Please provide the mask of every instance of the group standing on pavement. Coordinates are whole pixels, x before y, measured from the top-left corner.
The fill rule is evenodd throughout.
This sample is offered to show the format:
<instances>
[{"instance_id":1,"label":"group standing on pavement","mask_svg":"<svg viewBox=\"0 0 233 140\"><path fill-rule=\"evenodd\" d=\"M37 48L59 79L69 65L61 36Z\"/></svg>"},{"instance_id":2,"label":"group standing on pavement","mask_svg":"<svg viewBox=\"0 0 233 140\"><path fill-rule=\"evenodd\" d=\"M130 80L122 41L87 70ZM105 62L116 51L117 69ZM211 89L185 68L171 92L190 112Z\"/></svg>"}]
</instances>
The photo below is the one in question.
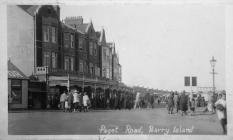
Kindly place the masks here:
<instances>
[{"instance_id":1,"label":"group standing on pavement","mask_svg":"<svg viewBox=\"0 0 233 140\"><path fill-rule=\"evenodd\" d=\"M60 99L60 105L61 109L65 112L77 112L77 111L81 112L83 110L85 112L87 112L89 107L90 107L90 102L89 98L86 94L86 92L84 92L84 96L82 97L81 93L76 90L69 92L65 91L61 94ZM84 102L81 102L82 101Z\"/></svg>"},{"instance_id":2,"label":"group standing on pavement","mask_svg":"<svg viewBox=\"0 0 233 140\"><path fill-rule=\"evenodd\" d=\"M189 96L185 94L185 91L183 91L179 96L177 92L172 92L166 99L168 114L173 114L174 112L173 113L174 109L176 114L180 111L182 116L188 114L187 111L190 110L190 115L194 115L195 113L196 107L200 107L202 103L201 102L202 98L200 95L195 99L193 95ZM203 103L205 108L203 112L210 112L213 114L216 112L223 130L224 135L225 134L227 133L227 129L226 124L227 126L227 122L226 99L226 95L224 91L220 94L213 94L213 95L209 97L208 104Z\"/></svg>"},{"instance_id":3,"label":"group standing on pavement","mask_svg":"<svg viewBox=\"0 0 233 140\"><path fill-rule=\"evenodd\" d=\"M109 96L106 95L101 92L99 93L94 94L94 93L87 94L87 92L80 92L77 90L72 90L70 91L63 91L61 95L60 96L60 104L58 105L60 109L61 109L65 112L78 112L76 111L82 112L80 111L88 112L89 110L89 108L96 109L129 109L129 110L133 108L135 99L133 94L113 94Z\"/></svg>"}]
</instances>

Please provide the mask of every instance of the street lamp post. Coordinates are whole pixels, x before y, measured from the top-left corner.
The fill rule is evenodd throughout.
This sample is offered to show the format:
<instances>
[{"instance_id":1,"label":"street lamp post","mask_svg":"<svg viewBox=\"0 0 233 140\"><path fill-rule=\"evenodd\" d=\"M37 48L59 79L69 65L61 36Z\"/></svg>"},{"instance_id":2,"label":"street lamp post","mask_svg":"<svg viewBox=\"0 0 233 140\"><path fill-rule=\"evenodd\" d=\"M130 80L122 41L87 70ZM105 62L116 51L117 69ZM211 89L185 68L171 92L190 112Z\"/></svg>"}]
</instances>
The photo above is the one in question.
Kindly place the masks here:
<instances>
[{"instance_id":1,"label":"street lamp post","mask_svg":"<svg viewBox=\"0 0 233 140\"><path fill-rule=\"evenodd\" d=\"M212 68L212 72L211 73L213 77L213 94L215 94L215 74L217 74L215 71L215 65L217 61L216 60L214 57L214 55L210 61L211 66Z\"/></svg>"}]
</instances>

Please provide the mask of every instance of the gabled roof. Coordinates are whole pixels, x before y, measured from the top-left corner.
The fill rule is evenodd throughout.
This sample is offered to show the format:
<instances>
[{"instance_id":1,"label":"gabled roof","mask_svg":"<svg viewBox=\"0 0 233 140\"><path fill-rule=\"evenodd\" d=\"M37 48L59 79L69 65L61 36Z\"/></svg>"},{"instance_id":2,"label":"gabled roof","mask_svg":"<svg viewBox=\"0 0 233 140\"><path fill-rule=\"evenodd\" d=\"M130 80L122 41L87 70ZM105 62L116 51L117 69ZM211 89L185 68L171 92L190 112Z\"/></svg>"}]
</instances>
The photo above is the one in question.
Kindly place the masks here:
<instances>
[{"instance_id":1,"label":"gabled roof","mask_svg":"<svg viewBox=\"0 0 233 140\"><path fill-rule=\"evenodd\" d=\"M42 6L39 5L18 5L18 7L22 8L22 9L32 16L34 16L35 12Z\"/></svg>"},{"instance_id":2,"label":"gabled roof","mask_svg":"<svg viewBox=\"0 0 233 140\"><path fill-rule=\"evenodd\" d=\"M73 27L69 25L62 22L61 21L62 28L67 28L75 31L76 29Z\"/></svg>"},{"instance_id":3,"label":"gabled roof","mask_svg":"<svg viewBox=\"0 0 233 140\"><path fill-rule=\"evenodd\" d=\"M26 12L32 16L34 16L42 6L46 6L44 5L16 5L21 8ZM56 8L57 7L59 6L56 5L51 5L55 11L57 11Z\"/></svg>"},{"instance_id":4,"label":"gabled roof","mask_svg":"<svg viewBox=\"0 0 233 140\"><path fill-rule=\"evenodd\" d=\"M101 32L100 31L96 31L96 35L98 39L98 42L100 40Z\"/></svg>"},{"instance_id":5,"label":"gabled roof","mask_svg":"<svg viewBox=\"0 0 233 140\"><path fill-rule=\"evenodd\" d=\"M71 29L80 33L80 34L84 34L84 33L80 31L76 28L68 24L66 24L62 22L61 21L62 28L66 28Z\"/></svg>"},{"instance_id":6,"label":"gabled roof","mask_svg":"<svg viewBox=\"0 0 233 140\"><path fill-rule=\"evenodd\" d=\"M84 34L87 33L88 28L87 30L88 27L88 23L84 23L84 24L77 25L76 29L78 29L76 30Z\"/></svg>"},{"instance_id":7,"label":"gabled roof","mask_svg":"<svg viewBox=\"0 0 233 140\"><path fill-rule=\"evenodd\" d=\"M11 79L28 79L28 78L20 69L19 71L19 67L18 69L9 59L8 61L8 78Z\"/></svg>"},{"instance_id":8,"label":"gabled roof","mask_svg":"<svg viewBox=\"0 0 233 140\"><path fill-rule=\"evenodd\" d=\"M99 42L104 43L106 43L105 30L102 28L99 40Z\"/></svg>"},{"instance_id":9,"label":"gabled roof","mask_svg":"<svg viewBox=\"0 0 233 140\"><path fill-rule=\"evenodd\" d=\"M82 32L83 33L88 33L92 26L93 30L94 28L92 22L92 21L88 23L85 23L77 25L76 29L77 27L77 31L78 30Z\"/></svg>"}]
</instances>

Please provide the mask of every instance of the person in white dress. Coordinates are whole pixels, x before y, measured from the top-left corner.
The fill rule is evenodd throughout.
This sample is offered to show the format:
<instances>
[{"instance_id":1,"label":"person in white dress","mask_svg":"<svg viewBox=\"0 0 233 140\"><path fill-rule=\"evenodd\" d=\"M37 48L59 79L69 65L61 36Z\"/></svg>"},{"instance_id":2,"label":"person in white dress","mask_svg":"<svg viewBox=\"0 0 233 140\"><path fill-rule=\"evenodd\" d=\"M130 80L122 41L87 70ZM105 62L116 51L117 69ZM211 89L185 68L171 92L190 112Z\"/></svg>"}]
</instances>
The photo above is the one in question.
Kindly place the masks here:
<instances>
[{"instance_id":1,"label":"person in white dress","mask_svg":"<svg viewBox=\"0 0 233 140\"><path fill-rule=\"evenodd\" d=\"M226 112L227 114L226 109L226 96L225 94L221 94L220 93L219 98L215 104L216 108L216 112L221 124L223 130L223 134L227 134L227 117Z\"/></svg>"},{"instance_id":2,"label":"person in white dress","mask_svg":"<svg viewBox=\"0 0 233 140\"><path fill-rule=\"evenodd\" d=\"M83 100L84 112L87 112L88 110L88 105L90 102L90 100L87 94L86 93L85 91L84 93Z\"/></svg>"},{"instance_id":3,"label":"person in white dress","mask_svg":"<svg viewBox=\"0 0 233 140\"><path fill-rule=\"evenodd\" d=\"M67 96L65 91L61 94L60 98L60 102L61 108L64 112L65 110L65 103Z\"/></svg>"}]
</instances>

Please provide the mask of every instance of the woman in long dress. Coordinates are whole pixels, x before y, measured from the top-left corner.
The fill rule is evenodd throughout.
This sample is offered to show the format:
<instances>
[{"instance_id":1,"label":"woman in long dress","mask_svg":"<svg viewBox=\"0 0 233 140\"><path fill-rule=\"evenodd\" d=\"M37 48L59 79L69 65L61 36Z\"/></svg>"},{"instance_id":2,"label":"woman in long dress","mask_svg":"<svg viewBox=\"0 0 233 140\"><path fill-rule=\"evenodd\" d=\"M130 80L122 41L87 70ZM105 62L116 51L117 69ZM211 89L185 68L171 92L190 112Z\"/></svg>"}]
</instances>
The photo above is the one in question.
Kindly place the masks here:
<instances>
[{"instance_id":1,"label":"woman in long dress","mask_svg":"<svg viewBox=\"0 0 233 140\"><path fill-rule=\"evenodd\" d=\"M181 94L180 99L180 104L179 102L180 106L180 110L182 111L182 117L184 113L185 115L186 113L186 112L188 109L188 98L185 94L185 91Z\"/></svg>"}]
</instances>

